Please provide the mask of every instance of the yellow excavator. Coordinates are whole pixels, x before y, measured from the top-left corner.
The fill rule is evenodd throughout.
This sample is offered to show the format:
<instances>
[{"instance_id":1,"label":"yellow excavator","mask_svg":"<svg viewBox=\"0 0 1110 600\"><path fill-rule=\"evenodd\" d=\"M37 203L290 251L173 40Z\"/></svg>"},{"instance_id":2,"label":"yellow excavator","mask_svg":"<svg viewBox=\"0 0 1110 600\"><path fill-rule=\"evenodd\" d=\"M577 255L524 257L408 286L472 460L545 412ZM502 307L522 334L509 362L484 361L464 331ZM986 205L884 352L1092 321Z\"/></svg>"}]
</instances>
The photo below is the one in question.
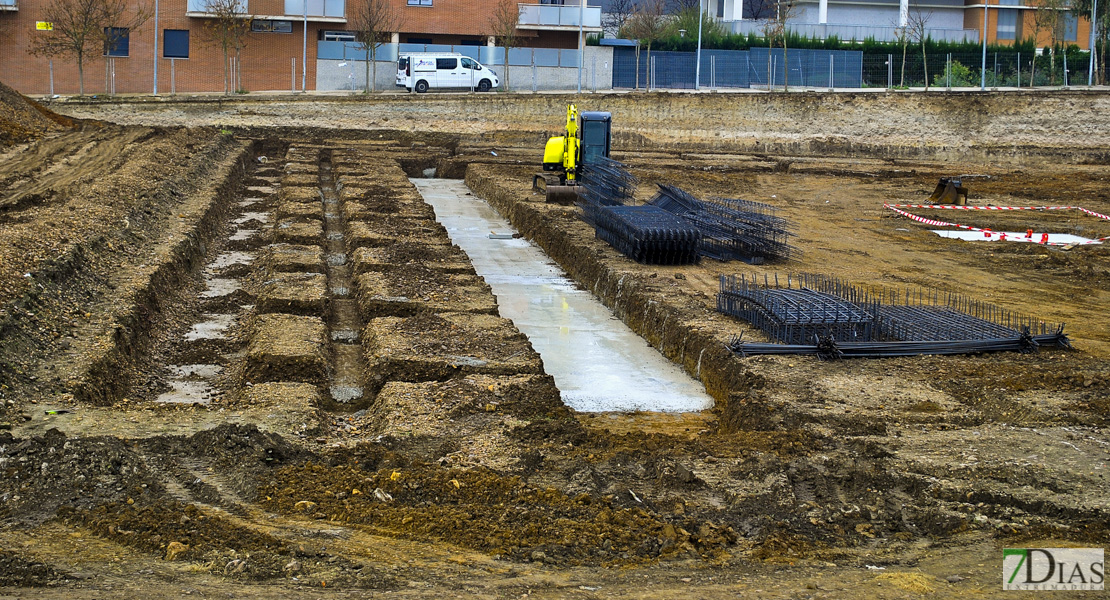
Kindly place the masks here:
<instances>
[{"instance_id":1,"label":"yellow excavator","mask_svg":"<svg viewBox=\"0 0 1110 600\"><path fill-rule=\"evenodd\" d=\"M607 112L588 111L580 113L575 104L570 104L568 108L564 135L552 137L546 143L543 160L544 173L536 174L533 180L533 190L546 191L546 201L563 204L574 203L577 199L583 168L598 156L609 157L611 145L611 114ZM539 185L541 181L545 183L542 189ZM556 174L559 181L553 180Z\"/></svg>"}]
</instances>

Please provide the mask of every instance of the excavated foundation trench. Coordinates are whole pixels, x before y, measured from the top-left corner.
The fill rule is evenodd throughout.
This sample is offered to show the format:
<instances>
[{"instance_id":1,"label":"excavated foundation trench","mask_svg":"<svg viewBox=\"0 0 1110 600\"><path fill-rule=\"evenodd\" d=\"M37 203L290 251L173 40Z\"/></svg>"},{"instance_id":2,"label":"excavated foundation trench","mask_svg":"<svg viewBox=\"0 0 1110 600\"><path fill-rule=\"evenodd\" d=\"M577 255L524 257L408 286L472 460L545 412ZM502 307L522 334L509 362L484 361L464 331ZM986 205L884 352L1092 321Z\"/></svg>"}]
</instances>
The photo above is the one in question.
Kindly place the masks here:
<instances>
[{"instance_id":1,"label":"excavated foundation trench","mask_svg":"<svg viewBox=\"0 0 1110 600\"><path fill-rule=\"evenodd\" d=\"M826 365L780 358L739 361L721 343L745 327L708 309L699 271L633 266L596 241L574 214L530 195L513 151L424 146L405 141L289 137L228 146L209 188L173 210L167 251L145 254L115 245L103 254L154 277L106 278L122 294L104 316L76 316L99 335L73 338L78 350L60 356L77 367L62 392L19 401L26 418L0 432L0 565L0 586L20 578L77 587L196 584L210 595L239 593L244 585L276 585L274 595L340 588L457 592L479 581L492 596L540 595L666 579L659 597L682 596L688 582L750 589L746 568L771 562L778 581L814 564L809 581L829 572L879 598L889 591L864 565L958 573L982 586L995 581L973 567L999 543L1058 537L1071 544L1105 540L1105 434L1085 421L1084 402L1099 403L1097 364L1069 354ZM685 369L683 390L654 403L616 383L611 392L561 381L558 361L613 370L576 343L545 357L547 339L579 327L579 309L631 328L636 364L661 354ZM514 226L548 255L514 258L527 242L488 236L509 231L504 221L450 221L420 175L431 168L466 181ZM696 416L584 415L598 396L621 401L604 409L703 409L712 401L687 391L701 381L716 407ZM973 553L923 568L940 546L975 544ZM980 372L1021 378L1007 394L994 395L995 379L977 384ZM114 556L112 576L92 558L74 563L74 538L90 556ZM612 310L576 308L574 295L595 296ZM1093 377L1074 385L1054 374L1066 370ZM124 233L139 245L162 229ZM651 379L666 363L635 377L652 386L666 385ZM569 279L556 282L550 260L559 263ZM694 399L690 405L667 405L677 393ZM1049 393L1064 388L1075 409ZM934 374L962 370L943 385ZM43 381L44 366L23 381ZM91 569L93 584L73 575ZM523 272L520 259L540 270Z\"/></svg>"}]
</instances>

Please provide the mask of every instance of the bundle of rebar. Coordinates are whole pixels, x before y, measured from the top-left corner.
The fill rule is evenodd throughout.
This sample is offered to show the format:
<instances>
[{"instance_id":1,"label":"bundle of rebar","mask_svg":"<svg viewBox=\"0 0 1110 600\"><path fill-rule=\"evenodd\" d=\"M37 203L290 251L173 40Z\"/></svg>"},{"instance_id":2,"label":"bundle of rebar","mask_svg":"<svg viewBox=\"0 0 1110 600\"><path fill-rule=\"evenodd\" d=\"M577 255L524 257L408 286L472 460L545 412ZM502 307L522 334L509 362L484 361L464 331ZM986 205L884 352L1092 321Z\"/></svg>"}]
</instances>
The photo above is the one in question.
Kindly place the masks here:
<instances>
[{"instance_id":1,"label":"bundle of rebar","mask_svg":"<svg viewBox=\"0 0 1110 600\"><path fill-rule=\"evenodd\" d=\"M773 338L787 344L804 344L821 336L826 336L841 342L870 340L873 336L874 318L870 312L835 295L806 288L772 288L761 286L745 277L721 276L721 292L717 296L718 311L747 320Z\"/></svg>"},{"instance_id":2,"label":"bundle of rebar","mask_svg":"<svg viewBox=\"0 0 1110 600\"><path fill-rule=\"evenodd\" d=\"M839 342L827 337L817 337L812 344L751 343L736 339L728 344L729 349L740 356L797 354L817 356L822 359L857 358L880 358L925 355L941 355L970 354L1007 351L1026 353L1036 352L1041 346L1050 346L1070 348L1070 342L1061 328L1054 333L1033 336L1026 331L1016 336L966 340L908 341Z\"/></svg>"},{"instance_id":3,"label":"bundle of rebar","mask_svg":"<svg viewBox=\"0 0 1110 600\"><path fill-rule=\"evenodd\" d=\"M589 163L583 165L579 175L582 187L581 202L595 206L621 205L634 196L637 181L624 163L602 156L591 158Z\"/></svg>"},{"instance_id":4,"label":"bundle of rebar","mask_svg":"<svg viewBox=\"0 0 1110 600\"><path fill-rule=\"evenodd\" d=\"M776 215L776 209L771 205L738 199L724 199L716 198L711 201L702 201L678 187L665 184L658 184L659 190L649 203L681 217L693 223L702 233L702 241L698 249L701 255L720 260L741 260L753 264L761 264L766 260L791 258L797 250L791 246L788 241L792 234L791 225L787 220Z\"/></svg>"},{"instance_id":5,"label":"bundle of rebar","mask_svg":"<svg viewBox=\"0 0 1110 600\"><path fill-rule=\"evenodd\" d=\"M698 261L697 250L701 235L697 229L682 219L654 206L600 206L593 213L596 236L608 243L621 253L640 263L669 265L692 264Z\"/></svg>"},{"instance_id":6,"label":"bundle of rebar","mask_svg":"<svg viewBox=\"0 0 1110 600\"><path fill-rule=\"evenodd\" d=\"M812 354L823 358L908 356L923 354L959 354L1000 351L1032 352L1041 346L1071 347L1061 325L1049 323L951 293L937 290L911 290L867 289L836 278L814 274L804 274L780 280L776 274L773 280L766 275L762 277L722 276L718 304L718 311L747 320L781 343L747 343L736 340L728 346L738 354Z\"/></svg>"}]
</instances>

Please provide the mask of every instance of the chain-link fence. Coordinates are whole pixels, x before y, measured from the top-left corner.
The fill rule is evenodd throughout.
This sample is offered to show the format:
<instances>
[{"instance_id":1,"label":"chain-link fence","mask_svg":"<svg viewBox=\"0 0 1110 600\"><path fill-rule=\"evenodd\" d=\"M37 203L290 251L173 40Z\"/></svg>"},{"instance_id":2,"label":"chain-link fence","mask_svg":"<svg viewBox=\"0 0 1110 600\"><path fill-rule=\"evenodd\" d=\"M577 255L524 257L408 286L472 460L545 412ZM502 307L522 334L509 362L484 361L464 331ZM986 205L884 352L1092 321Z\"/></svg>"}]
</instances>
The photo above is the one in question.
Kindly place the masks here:
<instances>
[{"instance_id":1,"label":"chain-link fence","mask_svg":"<svg viewBox=\"0 0 1110 600\"><path fill-rule=\"evenodd\" d=\"M985 57L980 53L922 54L919 49L916 53L909 47L906 54L868 55L863 56L863 87L905 88L929 86L943 88L976 87L983 85L989 88L1015 87L1087 85L1090 55L1070 53L1042 54L1012 52L988 52Z\"/></svg>"},{"instance_id":2,"label":"chain-link fence","mask_svg":"<svg viewBox=\"0 0 1110 600\"><path fill-rule=\"evenodd\" d=\"M638 62L635 49L619 48L614 54L613 88L641 88L692 89L699 85L704 88L777 88L785 86L828 88L862 88L863 52L855 51L753 48L744 51L702 50L700 71L695 53L664 51L647 52L641 48Z\"/></svg>"}]
</instances>

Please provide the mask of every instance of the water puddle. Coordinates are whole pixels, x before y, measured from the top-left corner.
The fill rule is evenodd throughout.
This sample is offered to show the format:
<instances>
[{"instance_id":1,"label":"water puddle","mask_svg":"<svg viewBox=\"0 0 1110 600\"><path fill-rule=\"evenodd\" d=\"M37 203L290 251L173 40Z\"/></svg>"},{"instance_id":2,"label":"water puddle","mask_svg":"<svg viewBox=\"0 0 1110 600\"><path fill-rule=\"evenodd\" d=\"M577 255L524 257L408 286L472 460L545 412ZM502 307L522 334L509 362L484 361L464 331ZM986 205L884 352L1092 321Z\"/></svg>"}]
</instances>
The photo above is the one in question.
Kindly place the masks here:
<instances>
[{"instance_id":1,"label":"water puddle","mask_svg":"<svg viewBox=\"0 0 1110 600\"><path fill-rule=\"evenodd\" d=\"M629 411L637 410L671 412L701 411L712 407L714 401L705 392L704 387L643 340L618 319L588 291L581 290L542 250L523 239L490 239L489 232L514 232L512 226L484 201L472 195L462 180L412 179L425 200L434 207L437 220L446 228L452 240L468 254L475 268L497 295L500 315L513 321L542 357L546 372L553 376L567 405L581 412Z\"/></svg>"},{"instance_id":2,"label":"water puddle","mask_svg":"<svg viewBox=\"0 0 1110 600\"><path fill-rule=\"evenodd\" d=\"M232 314L217 314L210 313L202 315L206 320L202 322L193 324L190 330L184 336L186 341L195 341L205 339L221 340L227 338L226 332L235 320L236 315Z\"/></svg>"}]
</instances>

